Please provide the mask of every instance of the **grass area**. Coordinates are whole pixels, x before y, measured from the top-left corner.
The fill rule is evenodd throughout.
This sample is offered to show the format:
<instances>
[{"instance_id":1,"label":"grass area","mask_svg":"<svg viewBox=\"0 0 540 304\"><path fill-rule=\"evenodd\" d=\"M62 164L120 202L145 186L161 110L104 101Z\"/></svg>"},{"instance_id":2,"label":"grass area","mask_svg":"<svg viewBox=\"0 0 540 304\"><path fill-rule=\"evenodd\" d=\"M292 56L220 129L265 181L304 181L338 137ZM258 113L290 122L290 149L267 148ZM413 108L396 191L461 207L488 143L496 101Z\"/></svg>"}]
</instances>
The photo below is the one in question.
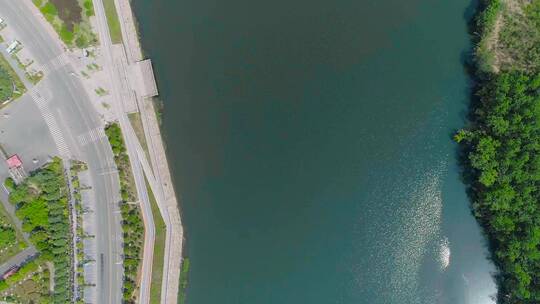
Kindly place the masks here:
<instances>
[{"instance_id":1,"label":"grass area","mask_svg":"<svg viewBox=\"0 0 540 304\"><path fill-rule=\"evenodd\" d=\"M154 303L156 304L160 303L163 274L164 260L164 255L166 236L166 226L158 207L157 202L148 182L145 177L146 185L151 205L155 227L155 239L153 260L152 273L152 280L150 294L150 303Z\"/></svg>"},{"instance_id":2,"label":"grass area","mask_svg":"<svg viewBox=\"0 0 540 304\"><path fill-rule=\"evenodd\" d=\"M122 200L126 202L135 202L137 199L137 194L135 184L130 165L129 158L126 152L121 130L117 123L112 123L106 127L105 131L108 137L115 159L119 172L121 187L121 192Z\"/></svg>"},{"instance_id":3,"label":"grass area","mask_svg":"<svg viewBox=\"0 0 540 304\"><path fill-rule=\"evenodd\" d=\"M7 279L0 281L0 299L8 303L51 303L53 299L49 292L50 280L50 273L44 262L38 259L25 264L13 275Z\"/></svg>"},{"instance_id":4,"label":"grass area","mask_svg":"<svg viewBox=\"0 0 540 304\"><path fill-rule=\"evenodd\" d=\"M188 277L190 265L190 261L189 258L184 258L182 262L181 269L179 284L178 299L178 304L184 304L186 299L186 291L188 283Z\"/></svg>"},{"instance_id":5,"label":"grass area","mask_svg":"<svg viewBox=\"0 0 540 304\"><path fill-rule=\"evenodd\" d=\"M30 62L23 63L16 54L14 54L10 57L17 62L17 66L22 70L24 71L24 74L27 80L31 82L32 84L36 85L44 76L44 75L43 71L37 71L31 68L29 70L29 67L35 62L32 60L28 61Z\"/></svg>"},{"instance_id":6,"label":"grass area","mask_svg":"<svg viewBox=\"0 0 540 304\"><path fill-rule=\"evenodd\" d=\"M109 31L111 38L112 44L122 43L122 36L121 27L116 7L113 0L103 0Z\"/></svg>"},{"instance_id":7,"label":"grass area","mask_svg":"<svg viewBox=\"0 0 540 304\"><path fill-rule=\"evenodd\" d=\"M56 303L69 303L72 298L72 263L73 259L72 244L72 235L69 216L68 191L64 173L64 169L60 158L55 158L49 163L35 171L22 183L18 185L6 181L6 186L10 192L9 201L16 206L16 214L23 222L22 227L24 231L30 234L30 240L39 252L41 261L49 261L53 263L55 268L54 275L55 289L51 300Z\"/></svg>"},{"instance_id":8,"label":"grass area","mask_svg":"<svg viewBox=\"0 0 540 304\"><path fill-rule=\"evenodd\" d=\"M512 8L512 5L505 5L503 12L503 24L499 34L496 52L497 52L502 70L517 69L532 72L540 69L540 1L532 1L522 2L514 0L510 2L516 2L516 6Z\"/></svg>"},{"instance_id":9,"label":"grass area","mask_svg":"<svg viewBox=\"0 0 540 304\"><path fill-rule=\"evenodd\" d=\"M6 70L0 68L0 101L6 101L11 99L12 98L14 89L13 82L10 75L9 74Z\"/></svg>"},{"instance_id":10,"label":"grass area","mask_svg":"<svg viewBox=\"0 0 540 304\"><path fill-rule=\"evenodd\" d=\"M72 47L85 48L97 44L98 40L96 35L92 30L91 25L89 21L89 17L94 15L94 9L91 0L33 0L33 2L38 8L44 16L47 21L51 24L62 40L68 47Z\"/></svg>"},{"instance_id":11,"label":"grass area","mask_svg":"<svg viewBox=\"0 0 540 304\"><path fill-rule=\"evenodd\" d=\"M35 85L44 77L44 73L41 71L39 71L35 73L27 72L25 72L25 75L30 82Z\"/></svg>"},{"instance_id":12,"label":"grass area","mask_svg":"<svg viewBox=\"0 0 540 304\"><path fill-rule=\"evenodd\" d=\"M90 17L94 16L95 14L95 12L92 0L79 0L79 4L80 4L84 11L85 16Z\"/></svg>"},{"instance_id":13,"label":"grass area","mask_svg":"<svg viewBox=\"0 0 540 304\"><path fill-rule=\"evenodd\" d=\"M112 123L106 127L105 132L110 142L116 164L118 168L120 181L122 202L120 207L122 218L122 225L124 241L124 268L123 299L124 303L137 303L138 280L142 255L142 250L144 239L144 228L139 203L134 203L136 200L136 191L128 156L126 152L121 130L117 123Z\"/></svg>"},{"instance_id":14,"label":"grass area","mask_svg":"<svg viewBox=\"0 0 540 304\"><path fill-rule=\"evenodd\" d=\"M517 70L528 72L533 72L540 69L540 1L508 0L486 0L482 2L486 5L479 17L475 31L479 33L479 40L476 46L476 57L480 70L484 72L493 72Z\"/></svg>"},{"instance_id":15,"label":"grass area","mask_svg":"<svg viewBox=\"0 0 540 304\"><path fill-rule=\"evenodd\" d=\"M4 71L9 77L14 87L11 98L15 99L23 95L26 91L27 90L25 86L13 68L2 54L0 54L0 71ZM5 100L0 100L0 102L4 101Z\"/></svg>"},{"instance_id":16,"label":"grass area","mask_svg":"<svg viewBox=\"0 0 540 304\"><path fill-rule=\"evenodd\" d=\"M163 125L162 124L163 118L162 120L163 115L164 105L163 101L158 97L153 97L152 100L152 106L154 110L157 120L159 126Z\"/></svg>"},{"instance_id":17,"label":"grass area","mask_svg":"<svg viewBox=\"0 0 540 304\"><path fill-rule=\"evenodd\" d=\"M136 112L137 113L132 113L128 114L128 117L136 135L142 147L151 166L150 158L150 154L149 154L147 142L145 137L143 124L140 113Z\"/></svg>"},{"instance_id":18,"label":"grass area","mask_svg":"<svg viewBox=\"0 0 540 304\"><path fill-rule=\"evenodd\" d=\"M21 251L27 246L22 235L18 230L15 225L10 216L5 209L2 202L0 202L0 264L2 264Z\"/></svg>"}]
</instances>

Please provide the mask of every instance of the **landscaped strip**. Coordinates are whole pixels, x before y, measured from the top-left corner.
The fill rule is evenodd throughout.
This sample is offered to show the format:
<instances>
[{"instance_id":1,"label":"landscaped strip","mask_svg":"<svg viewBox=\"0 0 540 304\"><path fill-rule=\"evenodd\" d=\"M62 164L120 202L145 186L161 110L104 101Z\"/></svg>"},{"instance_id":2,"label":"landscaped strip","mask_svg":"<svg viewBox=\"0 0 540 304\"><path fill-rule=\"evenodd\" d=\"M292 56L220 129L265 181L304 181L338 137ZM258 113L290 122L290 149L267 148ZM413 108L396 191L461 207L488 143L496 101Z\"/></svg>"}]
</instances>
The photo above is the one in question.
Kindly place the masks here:
<instances>
[{"instance_id":1,"label":"landscaped strip","mask_svg":"<svg viewBox=\"0 0 540 304\"><path fill-rule=\"evenodd\" d=\"M178 304L184 304L186 299L186 293L188 282L188 277L190 265L190 261L189 258L185 258L182 260L180 278L179 282L178 299Z\"/></svg>"},{"instance_id":2,"label":"landscaped strip","mask_svg":"<svg viewBox=\"0 0 540 304\"><path fill-rule=\"evenodd\" d=\"M72 263L73 259L72 244L72 236L69 216L68 191L62 164L60 158L55 158L43 167L35 171L25 181L18 185L9 182L5 183L10 192L9 201L17 207L16 215L23 221L23 230L30 234L30 240L39 252L40 256L36 263L42 265L50 261L54 266L54 290L50 299L55 303L67 303L72 301ZM47 301L44 299L38 302L42 303Z\"/></svg>"},{"instance_id":3,"label":"landscaped strip","mask_svg":"<svg viewBox=\"0 0 540 304\"><path fill-rule=\"evenodd\" d=\"M84 295L85 287L93 285L86 282L84 272L84 266L88 263L96 261L84 255L84 239L95 237L84 232L83 227L83 215L84 211L82 203L82 196L81 191L89 188L82 186L78 174L88 169L87 164L81 161L72 160L70 169L71 183L73 190L73 197L75 204L75 214L77 226L76 233L76 260L77 264L75 268L77 284L77 292L76 303L84 303Z\"/></svg>"},{"instance_id":4,"label":"landscaped strip","mask_svg":"<svg viewBox=\"0 0 540 304\"><path fill-rule=\"evenodd\" d=\"M111 40L113 44L122 43L122 36L121 27L117 11L114 0L103 0L103 3L107 20Z\"/></svg>"},{"instance_id":5,"label":"landscaped strip","mask_svg":"<svg viewBox=\"0 0 540 304\"><path fill-rule=\"evenodd\" d=\"M479 14L474 32L480 34L476 41L476 81L475 98L471 108L470 125L455 135L455 140L461 144L464 169L464 180L468 183L474 213L489 238L492 257L498 271L495 277L498 284L498 304L540 304L540 0L524 1L490 0L482 2L484 6Z\"/></svg>"},{"instance_id":6,"label":"landscaped strip","mask_svg":"<svg viewBox=\"0 0 540 304\"><path fill-rule=\"evenodd\" d=\"M122 203L121 204L122 225L124 241L123 249L124 251L124 271L123 294L123 299L125 303L135 303L137 298L138 285L137 286L142 256L142 251L144 239L144 228L139 204L136 201L136 191L128 156L126 152L121 130L117 123L112 123L106 127L105 132L111 145L118 170L120 179Z\"/></svg>"},{"instance_id":7,"label":"landscaped strip","mask_svg":"<svg viewBox=\"0 0 540 304\"><path fill-rule=\"evenodd\" d=\"M10 216L5 209L2 202L0 202L0 264L5 262L27 247L27 246L22 236L16 227Z\"/></svg>"},{"instance_id":8,"label":"landscaped strip","mask_svg":"<svg viewBox=\"0 0 540 304\"><path fill-rule=\"evenodd\" d=\"M155 237L152 270L152 275L150 295L150 303L156 304L161 303L161 291L163 278L166 232L166 226L159 209L157 202L148 182L145 177L146 186L148 191L155 227Z\"/></svg>"},{"instance_id":9,"label":"landscaped strip","mask_svg":"<svg viewBox=\"0 0 540 304\"><path fill-rule=\"evenodd\" d=\"M1 53L0 56L0 75L5 75L2 77L8 81L0 83L0 91L7 93L0 96L0 103L11 99L15 99L23 95L27 90L25 86L13 68Z\"/></svg>"},{"instance_id":10,"label":"landscaped strip","mask_svg":"<svg viewBox=\"0 0 540 304\"><path fill-rule=\"evenodd\" d=\"M33 2L56 31L61 39L67 46L72 47L85 48L97 44L97 36L92 30L89 18L94 15L94 8L91 0L33 0Z\"/></svg>"},{"instance_id":11,"label":"landscaped strip","mask_svg":"<svg viewBox=\"0 0 540 304\"><path fill-rule=\"evenodd\" d=\"M147 143L142 120L140 112L136 112L134 113L130 113L128 114L128 118L134 131L137 138L142 147L145 152L147 159L150 159L150 156Z\"/></svg>"}]
</instances>

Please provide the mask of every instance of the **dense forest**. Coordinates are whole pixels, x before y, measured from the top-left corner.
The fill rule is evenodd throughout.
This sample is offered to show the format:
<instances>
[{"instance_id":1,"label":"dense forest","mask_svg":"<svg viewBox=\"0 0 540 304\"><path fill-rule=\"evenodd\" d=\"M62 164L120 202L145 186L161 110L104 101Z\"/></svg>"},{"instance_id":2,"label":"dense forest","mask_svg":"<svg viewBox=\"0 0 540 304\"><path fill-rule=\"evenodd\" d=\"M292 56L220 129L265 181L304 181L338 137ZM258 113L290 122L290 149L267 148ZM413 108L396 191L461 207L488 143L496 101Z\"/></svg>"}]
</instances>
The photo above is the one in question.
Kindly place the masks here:
<instances>
[{"instance_id":1,"label":"dense forest","mask_svg":"<svg viewBox=\"0 0 540 304\"><path fill-rule=\"evenodd\" d=\"M476 44L476 86L471 111L469 127L459 131L454 137L462 146L465 179L469 186L474 214L483 227L489 239L493 259L498 269L497 280L499 286L498 303L510 304L516 303L525 304L540 303L540 73L540 42L540 0L527 1L513 0L493 0L484 2L475 24Z\"/></svg>"}]
</instances>

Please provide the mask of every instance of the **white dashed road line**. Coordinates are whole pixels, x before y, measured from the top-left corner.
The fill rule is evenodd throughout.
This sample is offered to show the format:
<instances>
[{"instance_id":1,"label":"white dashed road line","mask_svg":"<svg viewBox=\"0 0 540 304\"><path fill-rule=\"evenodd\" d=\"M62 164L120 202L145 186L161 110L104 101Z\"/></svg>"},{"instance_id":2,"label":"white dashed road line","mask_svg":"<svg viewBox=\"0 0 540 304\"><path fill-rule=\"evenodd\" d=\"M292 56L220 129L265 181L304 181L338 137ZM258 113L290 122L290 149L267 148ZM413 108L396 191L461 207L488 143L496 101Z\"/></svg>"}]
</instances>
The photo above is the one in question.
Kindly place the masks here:
<instances>
[{"instance_id":1,"label":"white dashed road line","mask_svg":"<svg viewBox=\"0 0 540 304\"><path fill-rule=\"evenodd\" d=\"M103 129L99 127L94 129L93 129L88 132L78 135L77 138L81 146L84 146L88 144L96 141L102 138L103 138L107 137Z\"/></svg>"},{"instance_id":2,"label":"white dashed road line","mask_svg":"<svg viewBox=\"0 0 540 304\"><path fill-rule=\"evenodd\" d=\"M52 59L46 63L37 65L34 68L38 70L42 71L46 74L54 71L61 68L62 67L69 64L68 58L66 53L65 52Z\"/></svg>"}]
</instances>

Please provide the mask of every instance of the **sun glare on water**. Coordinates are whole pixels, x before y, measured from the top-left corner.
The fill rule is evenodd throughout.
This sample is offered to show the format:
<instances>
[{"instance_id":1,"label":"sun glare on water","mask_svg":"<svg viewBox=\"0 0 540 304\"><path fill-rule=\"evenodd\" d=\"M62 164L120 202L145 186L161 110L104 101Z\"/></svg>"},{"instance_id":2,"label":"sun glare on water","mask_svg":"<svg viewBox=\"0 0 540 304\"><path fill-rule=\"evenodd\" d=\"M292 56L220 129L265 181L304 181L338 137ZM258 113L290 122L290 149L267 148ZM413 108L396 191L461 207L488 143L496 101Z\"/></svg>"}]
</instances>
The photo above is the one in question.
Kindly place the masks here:
<instances>
[{"instance_id":1,"label":"sun glare on water","mask_svg":"<svg viewBox=\"0 0 540 304\"><path fill-rule=\"evenodd\" d=\"M440 243L439 254L439 260L441 268L443 271L447 269L450 264L451 251L450 250L450 242L449 244L448 238L444 237L441 241Z\"/></svg>"}]
</instances>

